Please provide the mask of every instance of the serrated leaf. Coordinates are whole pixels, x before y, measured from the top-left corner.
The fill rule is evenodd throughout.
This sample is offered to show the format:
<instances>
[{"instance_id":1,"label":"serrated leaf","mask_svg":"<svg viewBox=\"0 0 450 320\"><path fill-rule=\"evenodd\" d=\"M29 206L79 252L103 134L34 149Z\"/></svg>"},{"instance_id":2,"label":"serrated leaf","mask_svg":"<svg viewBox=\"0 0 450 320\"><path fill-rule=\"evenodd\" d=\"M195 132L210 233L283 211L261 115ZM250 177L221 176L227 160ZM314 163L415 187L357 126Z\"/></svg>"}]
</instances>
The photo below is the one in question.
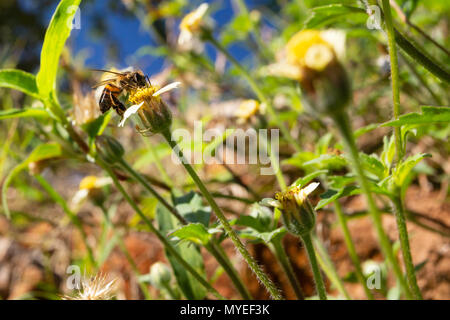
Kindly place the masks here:
<instances>
[{"instance_id":1,"label":"serrated leaf","mask_svg":"<svg viewBox=\"0 0 450 320\"><path fill-rule=\"evenodd\" d=\"M212 236L208 231L204 225L200 223L191 223L180 228L173 232L172 235L177 237L182 240L190 241L198 244L205 245L209 242Z\"/></svg>"},{"instance_id":2,"label":"serrated leaf","mask_svg":"<svg viewBox=\"0 0 450 320\"><path fill-rule=\"evenodd\" d=\"M53 91L54 93L58 67L61 53L67 39L71 32L71 23L76 13L75 8L79 6L81 0L61 0L53 15L45 35L43 46L41 52L40 69L36 77L37 86L40 96L49 99Z\"/></svg>"},{"instance_id":3,"label":"serrated leaf","mask_svg":"<svg viewBox=\"0 0 450 320\"><path fill-rule=\"evenodd\" d=\"M423 106L421 108L422 113L409 113L401 116L396 120L390 121L382 124L381 126L384 127L389 126L393 127L397 127L405 125L423 125L439 123L450 123L450 107Z\"/></svg>"},{"instance_id":4,"label":"serrated leaf","mask_svg":"<svg viewBox=\"0 0 450 320\"><path fill-rule=\"evenodd\" d=\"M40 97L37 86L36 82L36 78L34 75L21 70L13 69L5 69L0 71L0 87L4 87L13 89L21 91L26 94L39 99Z\"/></svg>"},{"instance_id":5,"label":"serrated leaf","mask_svg":"<svg viewBox=\"0 0 450 320\"><path fill-rule=\"evenodd\" d=\"M56 143L49 143L40 145L33 150L29 156L29 157L12 169L6 177L2 187L2 203L5 214L9 219L10 215L9 208L7 202L7 191L10 184L16 175L22 171L22 170L26 169L29 163L43 160L58 157L62 155L62 150L60 145Z\"/></svg>"},{"instance_id":6,"label":"serrated leaf","mask_svg":"<svg viewBox=\"0 0 450 320\"><path fill-rule=\"evenodd\" d=\"M0 120L14 118L24 118L28 117L43 118L47 118L50 116L47 110L40 108L27 108L25 109L15 109L1 110L0 113Z\"/></svg>"},{"instance_id":7,"label":"serrated leaf","mask_svg":"<svg viewBox=\"0 0 450 320\"><path fill-rule=\"evenodd\" d=\"M332 4L330 5L316 7L311 9L310 15L306 21L304 27L306 29L313 29L317 28L321 26L327 25L343 17L347 17L354 14L363 14L365 18L366 14L363 9L351 6L340 4Z\"/></svg>"}]
</instances>

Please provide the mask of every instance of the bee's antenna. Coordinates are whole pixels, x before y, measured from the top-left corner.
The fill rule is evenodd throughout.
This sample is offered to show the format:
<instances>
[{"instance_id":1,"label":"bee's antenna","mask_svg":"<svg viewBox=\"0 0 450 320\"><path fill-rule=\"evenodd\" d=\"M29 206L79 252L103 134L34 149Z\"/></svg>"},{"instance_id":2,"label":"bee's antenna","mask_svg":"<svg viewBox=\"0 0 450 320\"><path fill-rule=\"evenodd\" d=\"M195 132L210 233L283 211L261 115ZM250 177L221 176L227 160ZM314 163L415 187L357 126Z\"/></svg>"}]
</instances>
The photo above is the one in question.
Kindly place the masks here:
<instances>
[{"instance_id":1,"label":"bee's antenna","mask_svg":"<svg viewBox=\"0 0 450 320\"><path fill-rule=\"evenodd\" d=\"M149 75L145 75L146 80L149 85L151 86L151 82L149 77L147 76Z\"/></svg>"},{"instance_id":2,"label":"bee's antenna","mask_svg":"<svg viewBox=\"0 0 450 320\"><path fill-rule=\"evenodd\" d=\"M111 70L98 69L94 69L90 68L92 69L88 69L92 71L103 72L110 73L118 75L123 75L123 73L119 72L109 71Z\"/></svg>"}]
</instances>

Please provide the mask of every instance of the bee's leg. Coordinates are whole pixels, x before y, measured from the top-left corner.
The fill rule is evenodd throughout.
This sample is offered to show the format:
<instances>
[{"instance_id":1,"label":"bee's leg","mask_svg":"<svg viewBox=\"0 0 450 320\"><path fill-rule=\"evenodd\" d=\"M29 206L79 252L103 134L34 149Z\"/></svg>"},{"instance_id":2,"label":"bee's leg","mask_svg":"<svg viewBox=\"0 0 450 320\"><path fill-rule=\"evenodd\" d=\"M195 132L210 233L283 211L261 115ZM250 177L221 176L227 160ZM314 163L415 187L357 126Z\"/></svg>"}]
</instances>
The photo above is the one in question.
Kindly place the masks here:
<instances>
[{"instance_id":1,"label":"bee's leg","mask_svg":"<svg viewBox=\"0 0 450 320\"><path fill-rule=\"evenodd\" d=\"M114 106L113 106L119 116L123 117L124 112L126 111L126 107L124 105L116 96L112 95L112 99Z\"/></svg>"}]
</instances>

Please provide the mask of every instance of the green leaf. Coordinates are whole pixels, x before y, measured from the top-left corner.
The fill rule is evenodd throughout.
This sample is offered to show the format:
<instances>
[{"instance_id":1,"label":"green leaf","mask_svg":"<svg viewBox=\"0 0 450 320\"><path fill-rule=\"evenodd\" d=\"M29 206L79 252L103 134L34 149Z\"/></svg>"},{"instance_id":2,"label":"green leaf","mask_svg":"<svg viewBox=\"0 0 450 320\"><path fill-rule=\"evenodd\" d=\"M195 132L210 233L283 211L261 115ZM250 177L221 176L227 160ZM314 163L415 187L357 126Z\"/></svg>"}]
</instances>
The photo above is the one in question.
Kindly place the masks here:
<instances>
[{"instance_id":1,"label":"green leaf","mask_svg":"<svg viewBox=\"0 0 450 320\"><path fill-rule=\"evenodd\" d=\"M81 126L82 128L88 135L91 140L95 139L95 138L103 133L107 126L112 116L112 110L109 110L108 112L101 115L97 118L91 121L86 123Z\"/></svg>"},{"instance_id":2,"label":"green leaf","mask_svg":"<svg viewBox=\"0 0 450 320\"><path fill-rule=\"evenodd\" d=\"M209 242L212 236L208 231L204 225L200 223L192 223L187 225L186 225L177 230L172 233L172 235L177 237L182 240L191 241L198 244L205 245Z\"/></svg>"},{"instance_id":3,"label":"green leaf","mask_svg":"<svg viewBox=\"0 0 450 320\"><path fill-rule=\"evenodd\" d=\"M339 190L329 189L324 193L319 196L322 200L321 199L317 205L316 204L315 210L318 210L324 207L332 202L337 200L340 198L353 195L360 194L361 192L360 188L352 185L353 186L347 186Z\"/></svg>"},{"instance_id":4,"label":"green leaf","mask_svg":"<svg viewBox=\"0 0 450 320\"><path fill-rule=\"evenodd\" d=\"M239 231L239 235L244 238L262 241L266 243L270 243L273 240L279 237L281 237L287 233L287 230L283 227L281 227L269 232L259 232L256 230L252 228L247 228L243 230Z\"/></svg>"},{"instance_id":5,"label":"green leaf","mask_svg":"<svg viewBox=\"0 0 450 320\"><path fill-rule=\"evenodd\" d=\"M317 145L316 150L317 148L316 153L319 155L325 154L328 152L328 148L332 138L333 137L331 133L327 133L319 139Z\"/></svg>"},{"instance_id":6,"label":"green leaf","mask_svg":"<svg viewBox=\"0 0 450 320\"><path fill-rule=\"evenodd\" d=\"M13 69L5 69L0 71L0 87L4 87L13 89L21 91L26 94L39 99L40 97L37 86L36 82L36 78L34 75L21 70Z\"/></svg>"},{"instance_id":7,"label":"green leaf","mask_svg":"<svg viewBox=\"0 0 450 320\"><path fill-rule=\"evenodd\" d=\"M180 197L174 197L174 203L177 210L187 221L195 223L200 223L207 227L208 227L211 213L211 208L203 206L202 197L195 192L191 192Z\"/></svg>"},{"instance_id":8,"label":"green leaf","mask_svg":"<svg viewBox=\"0 0 450 320\"><path fill-rule=\"evenodd\" d=\"M450 123L450 107L423 106L421 108L422 114L416 113L410 113L400 116L399 119L390 121L382 124L381 126L384 127L386 126L397 127L405 125L424 125L438 123Z\"/></svg>"},{"instance_id":9,"label":"green leaf","mask_svg":"<svg viewBox=\"0 0 450 320\"><path fill-rule=\"evenodd\" d=\"M185 297L190 300L199 300L204 299L207 293L205 289L192 275L188 273L170 253L166 251L166 256L172 267L177 282ZM186 261L201 275L206 276L203 260L200 249L196 244L176 241L175 239L168 239L173 243L175 248L185 261ZM156 217L160 231L164 234L167 234L180 227L179 223L167 209L158 204Z\"/></svg>"},{"instance_id":10,"label":"green leaf","mask_svg":"<svg viewBox=\"0 0 450 320\"><path fill-rule=\"evenodd\" d=\"M302 178L298 178L293 184L299 187L303 187L311 181L320 175L328 173L328 170L318 170Z\"/></svg>"},{"instance_id":11,"label":"green leaf","mask_svg":"<svg viewBox=\"0 0 450 320\"><path fill-rule=\"evenodd\" d=\"M54 13L45 35L43 46L41 52L40 69L36 77L37 85L40 95L45 98L50 98L51 94L55 91L55 87L57 72L59 64L60 56L66 41L71 32L71 23L76 13L75 6L79 6L81 0L61 0Z\"/></svg>"},{"instance_id":12,"label":"green leaf","mask_svg":"<svg viewBox=\"0 0 450 320\"><path fill-rule=\"evenodd\" d=\"M393 174L394 182L395 180L396 185L400 187L404 187L406 181L411 172L416 165L422 160L427 157L431 157L431 155L429 154L416 154L416 155L408 157L408 158L403 161L402 161L400 165L398 165Z\"/></svg>"},{"instance_id":13,"label":"green leaf","mask_svg":"<svg viewBox=\"0 0 450 320\"><path fill-rule=\"evenodd\" d=\"M303 167L309 166L313 166L317 168L318 169L324 169L333 170L340 169L346 166L347 162L347 161L343 156L331 154L324 154L312 160L303 163Z\"/></svg>"},{"instance_id":14,"label":"green leaf","mask_svg":"<svg viewBox=\"0 0 450 320\"><path fill-rule=\"evenodd\" d=\"M349 15L358 14L362 14L366 17L366 13L363 9L351 6L340 4L333 4L329 5L317 7L311 9L310 15L306 21L304 27L306 29L312 29L317 28L321 26L327 25L339 19L345 17L347 20Z\"/></svg>"},{"instance_id":15,"label":"green leaf","mask_svg":"<svg viewBox=\"0 0 450 320\"><path fill-rule=\"evenodd\" d=\"M49 116L47 110L40 108L29 108L25 109L15 109L1 110L0 113L0 120L12 118L18 118L33 117L48 118Z\"/></svg>"},{"instance_id":16,"label":"green leaf","mask_svg":"<svg viewBox=\"0 0 450 320\"><path fill-rule=\"evenodd\" d=\"M365 171L370 173L381 179L385 178L385 168L382 162L374 155L368 155L364 153L360 153L359 156Z\"/></svg>"},{"instance_id":17,"label":"green leaf","mask_svg":"<svg viewBox=\"0 0 450 320\"><path fill-rule=\"evenodd\" d=\"M364 134L369 132L372 131L380 126L380 124L376 123L374 123L360 128L355 131L354 134L355 139L363 135Z\"/></svg>"},{"instance_id":18,"label":"green leaf","mask_svg":"<svg viewBox=\"0 0 450 320\"><path fill-rule=\"evenodd\" d=\"M58 157L62 155L62 150L60 145L56 143L49 143L40 145L33 150L29 156L29 157L19 164L13 169L10 172L6 177L2 187L2 202L5 214L9 219L10 213L9 208L7 202L7 191L10 184L14 178L19 173L23 170L26 169L29 163L43 160Z\"/></svg>"}]
</instances>

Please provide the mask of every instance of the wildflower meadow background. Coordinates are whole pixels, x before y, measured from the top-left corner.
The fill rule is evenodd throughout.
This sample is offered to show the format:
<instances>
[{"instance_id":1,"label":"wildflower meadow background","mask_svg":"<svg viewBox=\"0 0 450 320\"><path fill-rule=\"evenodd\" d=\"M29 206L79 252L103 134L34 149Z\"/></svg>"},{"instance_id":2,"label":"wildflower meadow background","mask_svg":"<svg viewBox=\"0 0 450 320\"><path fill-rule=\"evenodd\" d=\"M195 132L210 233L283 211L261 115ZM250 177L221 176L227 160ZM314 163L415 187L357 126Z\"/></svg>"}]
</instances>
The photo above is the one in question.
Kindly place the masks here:
<instances>
[{"instance_id":1,"label":"wildflower meadow background","mask_svg":"<svg viewBox=\"0 0 450 320\"><path fill-rule=\"evenodd\" d=\"M149 0L3 0L0 4L0 246L0 299L98 300L103 299L249 299L377 299L450 299L450 242L449 162L450 2L438 0L365 0L357 1L299 0L225 1Z\"/></svg>"}]
</instances>

